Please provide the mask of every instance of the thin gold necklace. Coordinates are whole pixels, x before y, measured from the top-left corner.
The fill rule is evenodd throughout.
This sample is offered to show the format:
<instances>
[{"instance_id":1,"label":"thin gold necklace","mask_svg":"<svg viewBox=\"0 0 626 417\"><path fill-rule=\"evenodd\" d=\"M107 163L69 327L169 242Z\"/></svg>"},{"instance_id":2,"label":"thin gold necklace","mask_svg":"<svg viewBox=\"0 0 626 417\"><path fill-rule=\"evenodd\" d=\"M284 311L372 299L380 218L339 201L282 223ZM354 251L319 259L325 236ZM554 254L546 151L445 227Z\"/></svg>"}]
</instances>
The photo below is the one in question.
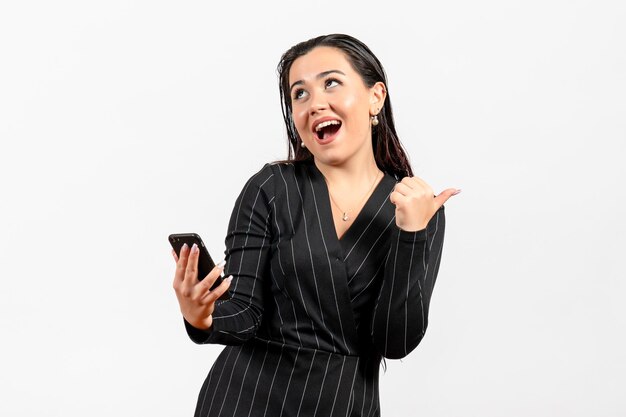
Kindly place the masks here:
<instances>
[{"instance_id":1,"label":"thin gold necklace","mask_svg":"<svg viewBox=\"0 0 626 417\"><path fill-rule=\"evenodd\" d=\"M348 221L349 219L347 212L342 209L341 209L332 196L332 195L328 186L328 183L325 177L324 178L327 183L328 192L331 199L331 200L339 210L343 213L342 218L343 221ZM376 183L376 181L380 175L380 171L379 171L374 179L372 185L361 201L361 205L366 198L369 194L370 194Z\"/></svg>"}]
</instances>

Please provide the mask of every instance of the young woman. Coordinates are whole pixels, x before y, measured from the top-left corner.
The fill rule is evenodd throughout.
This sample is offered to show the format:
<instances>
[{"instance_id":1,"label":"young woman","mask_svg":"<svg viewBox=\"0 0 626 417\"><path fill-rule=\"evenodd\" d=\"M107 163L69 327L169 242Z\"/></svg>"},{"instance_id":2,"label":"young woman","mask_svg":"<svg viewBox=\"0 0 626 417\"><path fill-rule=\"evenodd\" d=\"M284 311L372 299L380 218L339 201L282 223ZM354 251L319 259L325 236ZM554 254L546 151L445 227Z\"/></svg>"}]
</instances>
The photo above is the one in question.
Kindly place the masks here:
<instances>
[{"instance_id":1,"label":"young woman","mask_svg":"<svg viewBox=\"0 0 626 417\"><path fill-rule=\"evenodd\" d=\"M445 226L444 203L460 191L450 187L436 196L426 182L414 175L396 134L384 69L368 47L351 36L335 34L315 38L295 45L283 55L278 67L283 112L290 143L288 160L265 165L247 181L234 206L226 238L225 266L222 262L202 282L197 279L198 249L184 247L177 262L174 286L189 337L196 343L217 343L226 345L209 373L199 395L195 416L379 416L378 372L382 358L403 358L421 342L427 327L429 305L441 258ZM229 276L214 292L208 290L222 270ZM216 301L227 289L232 299Z\"/></svg>"}]
</instances>

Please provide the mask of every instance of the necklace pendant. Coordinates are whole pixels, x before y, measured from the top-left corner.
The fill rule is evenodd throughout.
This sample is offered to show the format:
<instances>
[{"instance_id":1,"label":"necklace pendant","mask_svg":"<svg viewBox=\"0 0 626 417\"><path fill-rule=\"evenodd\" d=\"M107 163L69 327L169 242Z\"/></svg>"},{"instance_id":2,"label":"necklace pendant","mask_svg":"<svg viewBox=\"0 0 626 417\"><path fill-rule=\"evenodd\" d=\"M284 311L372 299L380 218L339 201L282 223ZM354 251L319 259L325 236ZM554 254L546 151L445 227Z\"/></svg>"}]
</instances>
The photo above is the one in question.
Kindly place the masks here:
<instances>
[{"instance_id":1,"label":"necklace pendant","mask_svg":"<svg viewBox=\"0 0 626 417\"><path fill-rule=\"evenodd\" d=\"M349 219L346 212L344 212L343 215L342 220L344 221L348 221Z\"/></svg>"}]
</instances>

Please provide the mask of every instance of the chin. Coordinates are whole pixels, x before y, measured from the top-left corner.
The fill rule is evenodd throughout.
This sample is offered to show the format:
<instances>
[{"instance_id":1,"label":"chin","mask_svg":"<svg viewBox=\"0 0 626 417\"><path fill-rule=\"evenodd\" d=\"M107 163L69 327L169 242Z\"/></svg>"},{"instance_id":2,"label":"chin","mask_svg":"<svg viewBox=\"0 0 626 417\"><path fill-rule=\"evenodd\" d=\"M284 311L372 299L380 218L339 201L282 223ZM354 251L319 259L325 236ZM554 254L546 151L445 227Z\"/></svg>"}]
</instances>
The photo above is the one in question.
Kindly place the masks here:
<instances>
[{"instance_id":1,"label":"chin","mask_svg":"<svg viewBox=\"0 0 626 417\"><path fill-rule=\"evenodd\" d=\"M346 160L345 156L339 155L334 155L327 153L325 153L325 154L317 156L314 155L315 159L320 162L326 165L337 166L342 164Z\"/></svg>"}]
</instances>

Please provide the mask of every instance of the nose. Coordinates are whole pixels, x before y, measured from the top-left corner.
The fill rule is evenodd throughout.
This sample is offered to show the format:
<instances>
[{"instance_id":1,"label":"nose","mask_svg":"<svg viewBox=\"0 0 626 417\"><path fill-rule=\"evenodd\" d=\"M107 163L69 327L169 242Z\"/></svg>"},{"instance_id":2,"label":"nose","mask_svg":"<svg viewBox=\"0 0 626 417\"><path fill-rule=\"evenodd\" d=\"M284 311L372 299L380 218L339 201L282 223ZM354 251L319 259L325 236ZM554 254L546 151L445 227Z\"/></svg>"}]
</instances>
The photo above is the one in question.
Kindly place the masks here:
<instances>
[{"instance_id":1,"label":"nose","mask_svg":"<svg viewBox=\"0 0 626 417\"><path fill-rule=\"evenodd\" d=\"M323 94L314 92L311 92L311 96L309 102L310 103L309 110L309 114L314 115L324 110L328 109L328 103Z\"/></svg>"}]
</instances>

